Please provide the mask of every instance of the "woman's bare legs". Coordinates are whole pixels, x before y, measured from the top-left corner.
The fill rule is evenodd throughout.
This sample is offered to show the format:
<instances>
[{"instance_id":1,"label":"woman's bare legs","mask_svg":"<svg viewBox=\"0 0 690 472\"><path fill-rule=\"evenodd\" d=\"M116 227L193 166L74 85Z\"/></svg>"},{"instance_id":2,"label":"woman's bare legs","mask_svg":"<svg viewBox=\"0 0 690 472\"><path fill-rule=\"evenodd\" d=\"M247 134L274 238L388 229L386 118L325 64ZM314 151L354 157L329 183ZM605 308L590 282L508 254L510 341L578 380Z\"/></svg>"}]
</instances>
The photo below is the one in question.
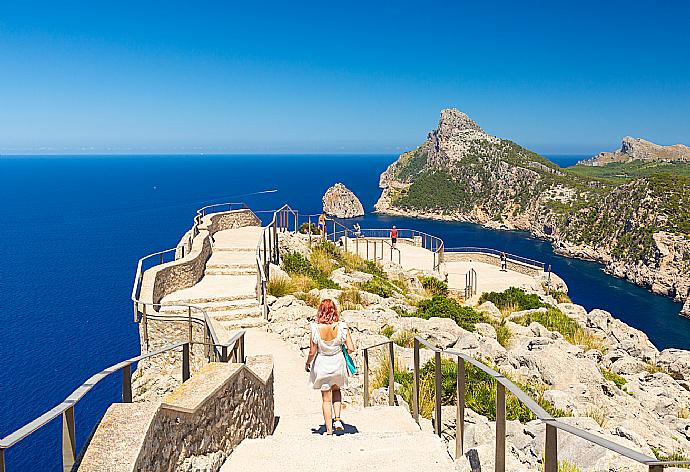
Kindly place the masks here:
<instances>
[{"instance_id":1,"label":"woman's bare legs","mask_svg":"<svg viewBox=\"0 0 690 472\"><path fill-rule=\"evenodd\" d=\"M322 395L322 408L325 424L327 434L332 434L333 430L332 419L332 409L333 405L332 401L333 397L331 389L325 391L321 391Z\"/></svg>"},{"instance_id":2,"label":"woman's bare legs","mask_svg":"<svg viewBox=\"0 0 690 472\"><path fill-rule=\"evenodd\" d=\"M341 392L338 386L332 386L332 401L334 413L335 418L339 419L341 413L342 397Z\"/></svg>"}]
</instances>

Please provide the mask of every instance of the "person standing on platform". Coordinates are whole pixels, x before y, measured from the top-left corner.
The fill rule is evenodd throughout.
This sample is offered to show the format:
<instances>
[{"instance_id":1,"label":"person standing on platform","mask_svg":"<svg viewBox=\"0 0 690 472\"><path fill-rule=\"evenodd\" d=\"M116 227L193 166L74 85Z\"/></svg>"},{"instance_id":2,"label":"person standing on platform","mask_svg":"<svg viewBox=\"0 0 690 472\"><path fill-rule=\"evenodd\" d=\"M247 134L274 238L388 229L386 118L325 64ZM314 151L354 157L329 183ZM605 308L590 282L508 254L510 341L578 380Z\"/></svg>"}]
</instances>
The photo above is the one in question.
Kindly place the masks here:
<instances>
[{"instance_id":1,"label":"person standing on platform","mask_svg":"<svg viewBox=\"0 0 690 472\"><path fill-rule=\"evenodd\" d=\"M398 229L397 231L395 224L390 231L391 244L393 248L396 248L396 246L398 235Z\"/></svg>"}]
</instances>

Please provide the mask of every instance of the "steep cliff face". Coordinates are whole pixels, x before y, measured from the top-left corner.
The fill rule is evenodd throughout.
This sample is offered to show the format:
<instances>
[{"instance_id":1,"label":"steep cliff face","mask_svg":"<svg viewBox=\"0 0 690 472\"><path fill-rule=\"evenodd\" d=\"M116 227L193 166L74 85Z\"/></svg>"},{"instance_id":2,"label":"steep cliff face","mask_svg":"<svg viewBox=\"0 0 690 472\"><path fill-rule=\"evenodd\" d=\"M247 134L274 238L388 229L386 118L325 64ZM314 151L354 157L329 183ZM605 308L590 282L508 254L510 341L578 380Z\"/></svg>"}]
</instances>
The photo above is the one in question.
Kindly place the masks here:
<instances>
[{"instance_id":1,"label":"steep cliff face","mask_svg":"<svg viewBox=\"0 0 690 472\"><path fill-rule=\"evenodd\" d=\"M637 176L608 178L588 174L578 169L562 169L544 158L512 142L488 135L464 113L452 109L442 111L438 129L431 132L420 147L402 155L381 175L380 182L383 192L376 206L378 212L473 222L492 227L528 230L540 237L553 241L555 249L562 254L600 261L612 274L627 278L656 292L682 300L688 299L690 287L690 178L682 173L670 173L666 166L663 173L648 172Z\"/></svg>"},{"instance_id":2,"label":"steep cliff face","mask_svg":"<svg viewBox=\"0 0 690 472\"><path fill-rule=\"evenodd\" d=\"M680 144L669 146L663 146L641 139L628 136L623 139L622 144L620 149L613 152L603 152L587 160L581 161L578 164L590 166L603 166L612 163L625 163L635 161L661 161L665 162L682 161L690 161L690 148L684 145Z\"/></svg>"}]
</instances>

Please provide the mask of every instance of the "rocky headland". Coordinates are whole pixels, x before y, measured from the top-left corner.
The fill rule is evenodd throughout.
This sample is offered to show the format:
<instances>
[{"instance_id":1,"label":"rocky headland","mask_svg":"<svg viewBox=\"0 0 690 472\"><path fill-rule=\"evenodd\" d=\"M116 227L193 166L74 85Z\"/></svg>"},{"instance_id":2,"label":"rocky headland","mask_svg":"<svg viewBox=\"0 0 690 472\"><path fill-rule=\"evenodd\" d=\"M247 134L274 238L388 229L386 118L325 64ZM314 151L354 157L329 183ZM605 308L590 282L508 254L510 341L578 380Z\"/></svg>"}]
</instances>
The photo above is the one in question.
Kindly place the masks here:
<instances>
[{"instance_id":1,"label":"rocky headland","mask_svg":"<svg viewBox=\"0 0 690 472\"><path fill-rule=\"evenodd\" d=\"M354 193L341 183L336 183L326 191L322 199L323 207L324 212L331 216L344 219L362 216L365 214L363 206Z\"/></svg>"},{"instance_id":2,"label":"rocky headland","mask_svg":"<svg viewBox=\"0 0 690 472\"><path fill-rule=\"evenodd\" d=\"M578 162L579 165L592 166L604 166L613 163L626 163L636 161L650 162L654 161L667 162L681 161L690 162L690 148L681 144L666 146L659 145L643 139L628 136L623 138L621 148L613 152L602 152L592 158Z\"/></svg>"},{"instance_id":3,"label":"rocky headland","mask_svg":"<svg viewBox=\"0 0 690 472\"><path fill-rule=\"evenodd\" d=\"M555 250L564 255L598 261L612 274L626 278L655 292L683 302L690 298L690 163L681 162L685 146L661 147L643 140L625 139L621 150L614 153L621 162L608 165L580 165L564 169L537 154L509 141L487 134L465 114L455 109L444 109L437 127L417 149L401 155L380 177L381 196L375 207L378 212L409 216L478 223L492 228L528 230L535 236L552 241ZM686 302L682 313L690 317L690 302Z\"/></svg>"},{"instance_id":4,"label":"rocky headland","mask_svg":"<svg viewBox=\"0 0 690 472\"><path fill-rule=\"evenodd\" d=\"M690 454L690 352L676 349L657 350L645 334L614 318L610 313L597 309L589 311L564 299L562 303L535 287L517 297L539 307L526 309L513 301L506 303L498 293L473 306L446 291L437 274L420 271L406 271L394 263L374 264L339 255L333 245L308 246L306 236L295 235L281 239L282 268L272 268L269 329L307 353L309 342L309 323L314 320L319 301L328 297L338 302L358 349L392 339L395 343L397 404L406 405L409 401L413 335L419 335L440 348L454 348L483 361L513 380L552 414L567 423L659 459L672 457L682 460ZM494 417L489 380L467 370L468 391L487 389L487 395L467 398L465 448L478 458L482 470L493 470ZM515 406L508 406L507 469L516 472L541 472L544 437L543 424ZM619 455L566 434L559 436L559 459L566 470L607 472L646 471L647 467L624 460ZM383 351L369 353L373 403L387 404L388 365ZM443 435L451 452L454 447L455 417L454 394L443 402ZM361 374L352 378L344 396L346 403L361 404L363 389ZM458 471L470 471L469 454L458 462ZM422 426L430 428L430 410L422 407ZM432 351L420 350L422 365L433 359ZM449 382L454 389L455 373L449 371ZM433 311L436 303L442 303L443 310Z\"/></svg>"}]
</instances>

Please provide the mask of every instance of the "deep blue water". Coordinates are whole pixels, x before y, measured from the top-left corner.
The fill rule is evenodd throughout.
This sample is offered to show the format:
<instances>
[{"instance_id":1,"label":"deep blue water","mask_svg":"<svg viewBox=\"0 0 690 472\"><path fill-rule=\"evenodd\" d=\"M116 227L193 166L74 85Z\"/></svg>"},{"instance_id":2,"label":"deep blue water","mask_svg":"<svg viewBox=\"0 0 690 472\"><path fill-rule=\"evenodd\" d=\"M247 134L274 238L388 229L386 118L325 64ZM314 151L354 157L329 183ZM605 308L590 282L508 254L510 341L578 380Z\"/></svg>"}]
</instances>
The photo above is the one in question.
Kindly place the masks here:
<instances>
[{"instance_id":1,"label":"deep blue water","mask_svg":"<svg viewBox=\"0 0 690 472\"><path fill-rule=\"evenodd\" d=\"M317 213L320 209L320 199L327 187L339 180L352 189L370 211L379 194L378 175L396 156L223 156L31 157L0 157L0 226L3 239L0 269L0 437L5 435L56 405L92 374L123 359L138 354L138 338L129 300L136 261L143 255L175 245L182 233L190 227L195 209L213 202L245 201L254 209L273 209L286 202L303 212ZM676 347L690 349L690 320L678 316L681 305L602 272L598 264L555 256L549 244L519 232L493 231L473 225L366 215L362 227L396 226L417 228L442 237L448 246L490 246L547 262L568 282L573 300L589 308L601 307L646 333L659 348ZM60 419L7 451L7 470L60 470ZM120 399L120 378L117 374L95 388L75 407L78 442L80 446L110 403ZM553 159L561 165L571 165L585 156L558 156ZM275 188L275 193L235 198L240 194Z\"/></svg>"}]
</instances>

